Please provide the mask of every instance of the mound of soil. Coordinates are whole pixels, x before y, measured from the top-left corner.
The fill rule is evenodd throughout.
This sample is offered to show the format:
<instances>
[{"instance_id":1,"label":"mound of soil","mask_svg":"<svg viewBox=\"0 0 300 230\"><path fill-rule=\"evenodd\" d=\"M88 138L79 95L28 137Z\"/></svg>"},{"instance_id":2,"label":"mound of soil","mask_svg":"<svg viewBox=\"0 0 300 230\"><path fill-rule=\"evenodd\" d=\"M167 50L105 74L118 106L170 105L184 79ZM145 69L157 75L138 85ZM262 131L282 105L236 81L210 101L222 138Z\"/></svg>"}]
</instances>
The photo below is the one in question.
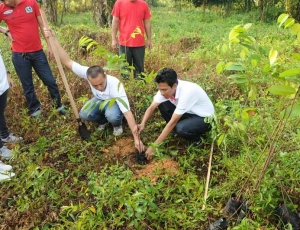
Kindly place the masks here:
<instances>
[{"instance_id":1,"label":"mound of soil","mask_svg":"<svg viewBox=\"0 0 300 230\"><path fill-rule=\"evenodd\" d=\"M152 160L149 164L145 165L142 169L135 170L135 174L136 173L138 177L148 177L150 178L152 183L155 184L156 184L157 179L161 177L166 174L171 175L176 175L176 174L178 170L178 163L170 158L166 158L164 159L158 160L156 161Z\"/></svg>"},{"instance_id":2,"label":"mound of soil","mask_svg":"<svg viewBox=\"0 0 300 230\"><path fill-rule=\"evenodd\" d=\"M117 140L113 146L103 150L105 151L103 152L108 153L114 153L114 154L122 156L129 155L136 152L135 145L134 147L133 139L130 137L127 137Z\"/></svg>"}]
</instances>

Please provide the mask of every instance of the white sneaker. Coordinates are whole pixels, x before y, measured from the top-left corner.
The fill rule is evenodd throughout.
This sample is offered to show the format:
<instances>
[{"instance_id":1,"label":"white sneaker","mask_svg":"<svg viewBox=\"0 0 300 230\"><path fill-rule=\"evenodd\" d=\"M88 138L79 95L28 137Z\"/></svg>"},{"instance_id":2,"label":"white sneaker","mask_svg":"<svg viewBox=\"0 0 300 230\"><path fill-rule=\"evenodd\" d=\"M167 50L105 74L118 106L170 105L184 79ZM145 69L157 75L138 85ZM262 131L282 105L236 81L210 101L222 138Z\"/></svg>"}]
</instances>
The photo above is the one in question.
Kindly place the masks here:
<instances>
[{"instance_id":1,"label":"white sneaker","mask_svg":"<svg viewBox=\"0 0 300 230\"><path fill-rule=\"evenodd\" d=\"M97 129L100 131L104 130L106 127L108 123L104 123L106 124L99 125Z\"/></svg>"},{"instance_id":2,"label":"white sneaker","mask_svg":"<svg viewBox=\"0 0 300 230\"><path fill-rule=\"evenodd\" d=\"M30 115L35 118L36 118L40 117L43 111L41 108L38 108L36 111L31 114Z\"/></svg>"},{"instance_id":3,"label":"white sneaker","mask_svg":"<svg viewBox=\"0 0 300 230\"><path fill-rule=\"evenodd\" d=\"M8 180L12 179L10 178L15 176L15 173L0 173L0 181Z\"/></svg>"},{"instance_id":4,"label":"white sneaker","mask_svg":"<svg viewBox=\"0 0 300 230\"><path fill-rule=\"evenodd\" d=\"M10 171L12 168L12 166L4 164L1 160L0 163L0 173Z\"/></svg>"},{"instance_id":5,"label":"white sneaker","mask_svg":"<svg viewBox=\"0 0 300 230\"><path fill-rule=\"evenodd\" d=\"M123 129L121 124L120 126L113 127L113 135L118 136L122 134L123 133Z\"/></svg>"},{"instance_id":6,"label":"white sneaker","mask_svg":"<svg viewBox=\"0 0 300 230\"><path fill-rule=\"evenodd\" d=\"M6 148L8 147L4 146L1 148L0 149L0 157L1 157L7 160L11 159L13 155L11 152L12 151Z\"/></svg>"},{"instance_id":7,"label":"white sneaker","mask_svg":"<svg viewBox=\"0 0 300 230\"><path fill-rule=\"evenodd\" d=\"M3 143L15 143L23 141L23 138L22 137L18 137L14 136L14 135L13 133L9 133L9 136L8 137L3 139L2 137L1 140Z\"/></svg>"}]
</instances>

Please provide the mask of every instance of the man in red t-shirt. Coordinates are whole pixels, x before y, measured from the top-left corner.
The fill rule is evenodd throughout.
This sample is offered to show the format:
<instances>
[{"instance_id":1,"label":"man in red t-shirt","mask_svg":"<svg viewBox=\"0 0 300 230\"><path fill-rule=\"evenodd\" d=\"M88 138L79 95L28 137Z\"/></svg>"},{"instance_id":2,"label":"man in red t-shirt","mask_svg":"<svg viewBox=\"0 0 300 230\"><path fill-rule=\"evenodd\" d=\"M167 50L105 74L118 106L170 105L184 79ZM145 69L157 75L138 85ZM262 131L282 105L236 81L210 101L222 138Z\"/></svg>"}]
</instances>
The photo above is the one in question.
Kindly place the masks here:
<instances>
[{"instance_id":1,"label":"man in red t-shirt","mask_svg":"<svg viewBox=\"0 0 300 230\"><path fill-rule=\"evenodd\" d=\"M113 18L112 23L112 47L116 49L119 45L119 53L121 54L125 53L126 60L130 65L135 67L134 75L136 77L141 74L144 70L144 66L145 46L150 49L152 48L151 37L151 31L150 22L151 14L147 3L143 0L117 0L113 8L112 13ZM117 32L119 29L119 38L117 41ZM146 32L147 40L145 45L145 43L145 34Z\"/></svg>"},{"instance_id":2,"label":"man in red t-shirt","mask_svg":"<svg viewBox=\"0 0 300 230\"><path fill-rule=\"evenodd\" d=\"M20 78L29 110L31 116L36 117L42 113L41 105L35 94L32 76L32 67L39 77L47 87L53 101L53 104L61 115L67 113L61 102L61 98L56 81L52 73L48 62L42 47L39 32L39 26L43 34L43 22L40 13L39 7L36 0L1 0L0 9L0 21L5 21L9 30L5 30L4 28L0 28L0 30L12 39L12 61L18 76Z\"/></svg>"}]
</instances>

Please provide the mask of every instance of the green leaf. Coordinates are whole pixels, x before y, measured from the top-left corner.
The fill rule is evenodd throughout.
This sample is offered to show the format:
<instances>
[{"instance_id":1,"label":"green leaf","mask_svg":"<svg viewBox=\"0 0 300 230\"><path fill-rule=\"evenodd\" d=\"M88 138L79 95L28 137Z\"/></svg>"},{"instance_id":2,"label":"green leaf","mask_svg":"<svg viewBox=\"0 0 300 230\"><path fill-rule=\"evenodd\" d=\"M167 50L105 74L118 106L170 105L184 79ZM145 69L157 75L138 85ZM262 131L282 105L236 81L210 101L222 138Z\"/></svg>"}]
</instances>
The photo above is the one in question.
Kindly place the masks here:
<instances>
[{"instance_id":1,"label":"green leaf","mask_svg":"<svg viewBox=\"0 0 300 230\"><path fill-rule=\"evenodd\" d=\"M278 17L278 22L280 22L279 27L280 28L285 22L289 17L289 15L287 14L283 14Z\"/></svg>"},{"instance_id":2,"label":"green leaf","mask_svg":"<svg viewBox=\"0 0 300 230\"><path fill-rule=\"evenodd\" d=\"M116 98L118 102L119 100L120 104L121 102L123 106L128 110L129 110L129 108L125 101L122 99L118 97Z\"/></svg>"},{"instance_id":3,"label":"green leaf","mask_svg":"<svg viewBox=\"0 0 300 230\"><path fill-rule=\"evenodd\" d=\"M278 95L291 95L296 93L296 89L290 86L284 85L274 85L270 87L269 86L268 90L271 94Z\"/></svg>"},{"instance_id":4,"label":"green leaf","mask_svg":"<svg viewBox=\"0 0 300 230\"><path fill-rule=\"evenodd\" d=\"M280 77L290 77L295 76L300 74L300 68L292 68L294 69L290 69L285 71L278 76Z\"/></svg>"},{"instance_id":5,"label":"green leaf","mask_svg":"<svg viewBox=\"0 0 300 230\"><path fill-rule=\"evenodd\" d=\"M95 46L99 45L99 43L95 41L93 41L89 43L87 47L87 51L88 50L93 46Z\"/></svg>"},{"instance_id":6,"label":"green leaf","mask_svg":"<svg viewBox=\"0 0 300 230\"><path fill-rule=\"evenodd\" d=\"M251 46L248 44L244 43L240 43L241 45L248 48L248 49L252 49L250 50L256 51L256 49L252 46Z\"/></svg>"},{"instance_id":7,"label":"green leaf","mask_svg":"<svg viewBox=\"0 0 300 230\"><path fill-rule=\"evenodd\" d=\"M217 141L217 145L220 146L223 141L225 137L225 134L224 133L220 135Z\"/></svg>"},{"instance_id":8,"label":"green leaf","mask_svg":"<svg viewBox=\"0 0 300 230\"><path fill-rule=\"evenodd\" d=\"M293 58L300 61L300 54L296 53L293 53L291 54Z\"/></svg>"},{"instance_id":9,"label":"green leaf","mask_svg":"<svg viewBox=\"0 0 300 230\"><path fill-rule=\"evenodd\" d=\"M101 111L110 101L110 99L106 99L108 100L105 100L101 102L99 107Z\"/></svg>"},{"instance_id":10,"label":"green leaf","mask_svg":"<svg viewBox=\"0 0 300 230\"><path fill-rule=\"evenodd\" d=\"M269 63L267 63L264 65L263 72L266 73L270 72L271 68Z\"/></svg>"},{"instance_id":11,"label":"green leaf","mask_svg":"<svg viewBox=\"0 0 300 230\"><path fill-rule=\"evenodd\" d=\"M223 44L221 48L222 53L227 53L228 49L228 48L227 44Z\"/></svg>"},{"instance_id":12,"label":"green leaf","mask_svg":"<svg viewBox=\"0 0 300 230\"><path fill-rule=\"evenodd\" d=\"M247 29L248 30L252 25L252 23L248 23L244 25L243 28Z\"/></svg>"},{"instance_id":13,"label":"green leaf","mask_svg":"<svg viewBox=\"0 0 300 230\"><path fill-rule=\"evenodd\" d=\"M265 55L267 54L267 51L265 50L266 49L260 46L258 49L260 53L260 54Z\"/></svg>"},{"instance_id":14,"label":"green leaf","mask_svg":"<svg viewBox=\"0 0 300 230\"><path fill-rule=\"evenodd\" d=\"M233 74L227 77L229 79L242 78L243 78L247 75L243 74Z\"/></svg>"},{"instance_id":15,"label":"green leaf","mask_svg":"<svg viewBox=\"0 0 300 230\"><path fill-rule=\"evenodd\" d=\"M283 22L281 21L285 19L286 20L285 18L289 16L288 14L282 14L278 17L277 21L278 23Z\"/></svg>"},{"instance_id":16,"label":"green leaf","mask_svg":"<svg viewBox=\"0 0 300 230\"><path fill-rule=\"evenodd\" d=\"M116 98L112 98L109 103L108 106L108 108L111 108L115 102L116 100Z\"/></svg>"},{"instance_id":17,"label":"green leaf","mask_svg":"<svg viewBox=\"0 0 300 230\"><path fill-rule=\"evenodd\" d=\"M239 63L234 63L233 65L226 67L226 70L230 70L241 71L245 71L245 67L243 66Z\"/></svg>"},{"instance_id":18,"label":"green leaf","mask_svg":"<svg viewBox=\"0 0 300 230\"><path fill-rule=\"evenodd\" d=\"M120 87L122 84L120 81L118 84L117 90L118 89L119 92Z\"/></svg>"},{"instance_id":19,"label":"green leaf","mask_svg":"<svg viewBox=\"0 0 300 230\"><path fill-rule=\"evenodd\" d=\"M269 53L269 57L270 65L271 67L275 62L277 58L278 54L277 50L275 50L271 49Z\"/></svg>"},{"instance_id":20,"label":"green leaf","mask_svg":"<svg viewBox=\"0 0 300 230\"><path fill-rule=\"evenodd\" d=\"M293 24L294 26L295 20L293 18L289 18L285 21L284 25L285 23L285 27L283 28L288 28L292 26Z\"/></svg>"},{"instance_id":21,"label":"green leaf","mask_svg":"<svg viewBox=\"0 0 300 230\"><path fill-rule=\"evenodd\" d=\"M291 113L291 108L293 107L289 106L284 110L280 113L280 117L281 119L284 118L285 120L290 113L290 117L289 117L290 119L298 117L300 117L300 104L296 105L293 108L292 112Z\"/></svg>"},{"instance_id":22,"label":"green leaf","mask_svg":"<svg viewBox=\"0 0 300 230\"><path fill-rule=\"evenodd\" d=\"M224 69L225 63L226 62L221 61L223 62L219 62L216 67L216 70L219 75Z\"/></svg>"},{"instance_id":23,"label":"green leaf","mask_svg":"<svg viewBox=\"0 0 300 230\"><path fill-rule=\"evenodd\" d=\"M233 79L233 82L231 83L242 84L247 83L249 82L248 78L244 77L247 75L243 74L233 74L229 76L228 75L228 79Z\"/></svg>"},{"instance_id":24,"label":"green leaf","mask_svg":"<svg viewBox=\"0 0 300 230\"><path fill-rule=\"evenodd\" d=\"M296 35L300 30L300 24L298 23L296 23L292 26L291 31L293 35Z\"/></svg>"},{"instance_id":25,"label":"green leaf","mask_svg":"<svg viewBox=\"0 0 300 230\"><path fill-rule=\"evenodd\" d=\"M237 38L239 36L240 32L239 33L239 28L241 28L241 25L238 25L236 26L230 31L229 36L229 41L231 42L233 42L237 43L241 41Z\"/></svg>"}]
</instances>

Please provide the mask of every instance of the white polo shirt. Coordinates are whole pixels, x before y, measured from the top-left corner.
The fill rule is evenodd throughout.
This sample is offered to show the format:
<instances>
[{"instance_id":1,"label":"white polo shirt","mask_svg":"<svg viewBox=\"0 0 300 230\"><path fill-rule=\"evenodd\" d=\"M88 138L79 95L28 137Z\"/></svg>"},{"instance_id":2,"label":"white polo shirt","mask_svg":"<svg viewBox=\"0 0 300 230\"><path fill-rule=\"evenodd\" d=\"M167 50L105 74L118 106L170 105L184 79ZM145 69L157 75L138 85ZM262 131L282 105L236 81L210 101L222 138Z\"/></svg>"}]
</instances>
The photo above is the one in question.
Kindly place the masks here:
<instances>
[{"instance_id":1,"label":"white polo shirt","mask_svg":"<svg viewBox=\"0 0 300 230\"><path fill-rule=\"evenodd\" d=\"M9 87L9 85L7 77L7 73L3 60L1 53L0 54L0 95L2 95Z\"/></svg>"},{"instance_id":2,"label":"white polo shirt","mask_svg":"<svg viewBox=\"0 0 300 230\"><path fill-rule=\"evenodd\" d=\"M115 77L108 75L106 75L106 81L107 85L106 86L105 91L102 92L96 89L91 85L89 81L88 82L95 97L100 100L105 100L115 98L120 98L127 104L128 108L128 109L120 102L117 99L116 101L122 113L124 113L130 110L129 102L122 83ZM89 67L80 65L79 63L75 62L73 62L72 67L72 71L77 75L83 78L88 80L87 77L87 71Z\"/></svg>"},{"instance_id":3,"label":"white polo shirt","mask_svg":"<svg viewBox=\"0 0 300 230\"><path fill-rule=\"evenodd\" d=\"M157 103L162 103L168 100L176 106L174 113L179 115L183 115L185 113L193 114L197 115L201 117L208 117L214 115L214 107L211 101L206 93L200 86L195 83L187 81L178 80L178 84L175 95L175 99L167 99L161 95L160 91L158 91L153 100Z\"/></svg>"}]
</instances>

